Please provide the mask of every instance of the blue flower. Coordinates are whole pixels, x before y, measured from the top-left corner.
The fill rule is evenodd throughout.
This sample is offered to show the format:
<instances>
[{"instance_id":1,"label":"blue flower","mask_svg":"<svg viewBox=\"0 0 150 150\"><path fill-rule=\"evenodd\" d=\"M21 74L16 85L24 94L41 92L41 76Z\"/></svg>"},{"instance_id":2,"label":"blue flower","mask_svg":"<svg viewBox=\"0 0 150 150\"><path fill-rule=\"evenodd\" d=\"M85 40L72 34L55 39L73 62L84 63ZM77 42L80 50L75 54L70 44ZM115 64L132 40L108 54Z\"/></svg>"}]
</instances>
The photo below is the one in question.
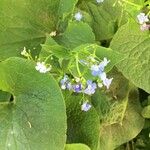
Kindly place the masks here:
<instances>
[{"instance_id":1,"label":"blue flower","mask_svg":"<svg viewBox=\"0 0 150 150\"><path fill-rule=\"evenodd\" d=\"M81 107L81 110L86 112L90 110L92 106L89 104L87 103L89 102L84 102Z\"/></svg>"},{"instance_id":2,"label":"blue flower","mask_svg":"<svg viewBox=\"0 0 150 150\"><path fill-rule=\"evenodd\" d=\"M66 90L64 89L68 89L71 90L72 88L72 86L70 82L69 81L69 77L66 75L64 75L63 80L62 78L60 82L61 84L61 89Z\"/></svg>"},{"instance_id":3,"label":"blue flower","mask_svg":"<svg viewBox=\"0 0 150 150\"><path fill-rule=\"evenodd\" d=\"M97 76L102 73L103 69L102 71L100 67L99 69L99 65L92 65L91 68L92 74L93 76Z\"/></svg>"},{"instance_id":4,"label":"blue flower","mask_svg":"<svg viewBox=\"0 0 150 150\"><path fill-rule=\"evenodd\" d=\"M149 21L149 19L147 15L144 14L146 13L139 13L141 14L137 15L137 18L140 24L143 24Z\"/></svg>"},{"instance_id":5,"label":"blue flower","mask_svg":"<svg viewBox=\"0 0 150 150\"><path fill-rule=\"evenodd\" d=\"M104 69L108 64L108 63L111 61L106 59L108 58L104 58L102 62L99 64L99 68L103 71L104 71Z\"/></svg>"},{"instance_id":6,"label":"blue flower","mask_svg":"<svg viewBox=\"0 0 150 150\"><path fill-rule=\"evenodd\" d=\"M82 89L82 85L80 84L75 84L77 85L73 85L74 92L80 93Z\"/></svg>"},{"instance_id":7,"label":"blue flower","mask_svg":"<svg viewBox=\"0 0 150 150\"><path fill-rule=\"evenodd\" d=\"M101 75L100 73L100 76L99 76L102 81L103 81L103 85L106 86L106 87L108 90L110 86L113 79L114 78L109 79L106 77L106 73L104 71Z\"/></svg>"},{"instance_id":8,"label":"blue flower","mask_svg":"<svg viewBox=\"0 0 150 150\"><path fill-rule=\"evenodd\" d=\"M79 12L77 12L74 17L76 17L74 18L78 21L81 21L82 17L83 17L81 13Z\"/></svg>"},{"instance_id":9,"label":"blue flower","mask_svg":"<svg viewBox=\"0 0 150 150\"><path fill-rule=\"evenodd\" d=\"M64 75L64 76L63 80L62 78L60 82L62 86L63 85L66 84L66 83L69 79L67 75Z\"/></svg>"},{"instance_id":10,"label":"blue flower","mask_svg":"<svg viewBox=\"0 0 150 150\"><path fill-rule=\"evenodd\" d=\"M72 90L72 85L69 81L67 84L66 82L66 87L68 90Z\"/></svg>"},{"instance_id":11,"label":"blue flower","mask_svg":"<svg viewBox=\"0 0 150 150\"><path fill-rule=\"evenodd\" d=\"M95 83L90 80L88 80L87 83L87 87L84 91L84 93L90 95L94 94L97 87L96 83Z\"/></svg>"},{"instance_id":12,"label":"blue flower","mask_svg":"<svg viewBox=\"0 0 150 150\"><path fill-rule=\"evenodd\" d=\"M97 3L101 3L105 0L96 0Z\"/></svg>"},{"instance_id":13,"label":"blue flower","mask_svg":"<svg viewBox=\"0 0 150 150\"><path fill-rule=\"evenodd\" d=\"M79 62L84 65L88 65L88 63L84 60L80 60Z\"/></svg>"},{"instance_id":14,"label":"blue flower","mask_svg":"<svg viewBox=\"0 0 150 150\"><path fill-rule=\"evenodd\" d=\"M107 60L107 58L103 58L105 59L98 65L92 65L91 67L92 75L94 76L98 76L103 73L104 69L110 61L111 60Z\"/></svg>"},{"instance_id":15,"label":"blue flower","mask_svg":"<svg viewBox=\"0 0 150 150\"><path fill-rule=\"evenodd\" d=\"M102 72L99 76L102 81L106 79L106 73L104 72Z\"/></svg>"},{"instance_id":16,"label":"blue flower","mask_svg":"<svg viewBox=\"0 0 150 150\"><path fill-rule=\"evenodd\" d=\"M105 85L108 90L110 86L113 79L114 78L109 79L107 77L104 81L103 79L103 84Z\"/></svg>"}]
</instances>

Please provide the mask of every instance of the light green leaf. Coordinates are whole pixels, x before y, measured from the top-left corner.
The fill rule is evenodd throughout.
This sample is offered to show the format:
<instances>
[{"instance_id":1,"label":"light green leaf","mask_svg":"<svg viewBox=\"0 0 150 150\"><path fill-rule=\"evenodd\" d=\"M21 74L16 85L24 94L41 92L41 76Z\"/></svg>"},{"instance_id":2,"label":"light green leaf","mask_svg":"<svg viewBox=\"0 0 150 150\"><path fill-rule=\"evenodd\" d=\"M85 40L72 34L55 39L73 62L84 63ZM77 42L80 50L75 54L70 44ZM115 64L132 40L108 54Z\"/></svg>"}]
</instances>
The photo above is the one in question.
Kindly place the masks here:
<instances>
[{"instance_id":1,"label":"light green leaf","mask_svg":"<svg viewBox=\"0 0 150 150\"><path fill-rule=\"evenodd\" d=\"M65 150L90 150L90 149L87 145L83 144L67 144L65 148Z\"/></svg>"},{"instance_id":2,"label":"light green leaf","mask_svg":"<svg viewBox=\"0 0 150 150\"><path fill-rule=\"evenodd\" d=\"M150 105L149 105L145 107L144 108L142 111L142 116L145 118L150 118Z\"/></svg>"},{"instance_id":3,"label":"light green leaf","mask_svg":"<svg viewBox=\"0 0 150 150\"><path fill-rule=\"evenodd\" d=\"M23 149L28 150L34 149L39 150L49 149L50 148L54 150L60 150L64 149L65 143L66 121L65 106L61 92L53 77L47 74L41 74L35 70L35 65L33 62L19 58L10 58L0 63L0 77L1 75L0 88L1 90L9 92L13 95L13 102L0 103L0 140L1 138L0 147L1 150L10 149L14 150L19 149L19 150Z\"/></svg>"},{"instance_id":4,"label":"light green leaf","mask_svg":"<svg viewBox=\"0 0 150 150\"><path fill-rule=\"evenodd\" d=\"M82 95L70 95L72 96L66 95L65 100L66 98L67 116L67 123L68 127L67 134L67 143L83 143L87 145L93 150L97 150L97 149L99 145L99 128L100 130L99 122L99 118L94 108L93 107L87 112L81 111L82 99Z\"/></svg>"},{"instance_id":5,"label":"light green leaf","mask_svg":"<svg viewBox=\"0 0 150 150\"><path fill-rule=\"evenodd\" d=\"M78 0L66 0L68 1L64 0L60 0L60 6L61 6L59 10L59 14L63 14L63 18L64 18L68 15L69 15L71 11L72 14L74 7L75 9L75 6Z\"/></svg>"},{"instance_id":6,"label":"light green leaf","mask_svg":"<svg viewBox=\"0 0 150 150\"><path fill-rule=\"evenodd\" d=\"M75 3L70 4L70 0L54 0L56 1L48 0L43 0L45 1L37 0L17 0L13 1L7 0L1 0L0 3L0 60L13 56L19 56L21 51L23 50L23 47L26 47L32 51L36 56L39 52L40 46L40 44L44 42L45 38L45 34L55 30L59 23L59 20L64 14L69 13L72 11L76 1L71 1Z\"/></svg>"},{"instance_id":7,"label":"light green leaf","mask_svg":"<svg viewBox=\"0 0 150 150\"><path fill-rule=\"evenodd\" d=\"M69 50L68 50L64 47L60 45L52 38L48 35L47 36L46 41L43 45L42 43L42 49L40 55L40 57L47 57L52 54L53 55L60 59L63 58L61 59L66 59L70 57L70 55Z\"/></svg>"},{"instance_id":8,"label":"light green leaf","mask_svg":"<svg viewBox=\"0 0 150 150\"><path fill-rule=\"evenodd\" d=\"M141 88L150 93L150 50L149 52L150 46L150 36L149 31L145 31L143 32L140 30L140 26L135 22L133 21L131 21L129 22L120 28L116 34L113 39L110 47L114 50L126 55L126 57L117 65L118 69L122 72L124 76L130 80L137 86Z\"/></svg>"},{"instance_id":9,"label":"light green leaf","mask_svg":"<svg viewBox=\"0 0 150 150\"><path fill-rule=\"evenodd\" d=\"M67 48L72 49L76 47L82 45L80 44L93 43L95 42L95 38L93 33L92 30L88 24L82 22L78 22L74 21L73 22L69 22L69 24L65 32L56 39L58 42L60 44L66 47Z\"/></svg>"}]
</instances>

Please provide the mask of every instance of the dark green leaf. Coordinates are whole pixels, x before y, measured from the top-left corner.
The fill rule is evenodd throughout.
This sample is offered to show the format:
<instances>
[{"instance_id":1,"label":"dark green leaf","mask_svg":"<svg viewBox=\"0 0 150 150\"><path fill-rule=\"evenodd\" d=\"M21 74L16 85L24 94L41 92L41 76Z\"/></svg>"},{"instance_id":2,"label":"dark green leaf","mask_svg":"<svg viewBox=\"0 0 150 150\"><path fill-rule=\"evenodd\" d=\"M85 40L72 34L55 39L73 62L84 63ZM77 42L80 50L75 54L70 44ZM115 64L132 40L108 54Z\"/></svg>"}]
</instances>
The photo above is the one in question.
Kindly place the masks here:
<instances>
[{"instance_id":1,"label":"dark green leaf","mask_svg":"<svg viewBox=\"0 0 150 150\"><path fill-rule=\"evenodd\" d=\"M5 0L1 0L0 3L0 60L13 56L19 56L24 47L26 47L32 51L36 56L38 53L40 48L40 44L44 42L46 33L49 33L55 30L59 20L64 14L71 13L73 10L76 0L70 2L70 0L54 0L56 1L48 0L43 0L45 1L37 0L17 0L13 1Z\"/></svg>"},{"instance_id":2,"label":"dark green leaf","mask_svg":"<svg viewBox=\"0 0 150 150\"><path fill-rule=\"evenodd\" d=\"M94 108L91 109L87 112L81 111L82 100L82 96L80 95L73 95L71 96L66 96L67 115L68 130L67 131L67 143L83 143L87 145L93 150L97 150L97 149L99 145L99 127L100 129L99 122L99 118Z\"/></svg>"},{"instance_id":3,"label":"dark green leaf","mask_svg":"<svg viewBox=\"0 0 150 150\"><path fill-rule=\"evenodd\" d=\"M66 120L65 107L62 95L60 91L58 86L52 76L46 74L42 74L35 70L35 65L33 62L19 58L11 58L0 63L0 74L1 78L0 85L0 89L4 91L10 92L13 96L13 102L0 103L0 138L1 140L0 145L0 149L10 149L14 150L19 149L19 150L23 149L28 150L34 149L39 150L48 149L50 148L54 150L61 150L65 147Z\"/></svg>"}]
</instances>

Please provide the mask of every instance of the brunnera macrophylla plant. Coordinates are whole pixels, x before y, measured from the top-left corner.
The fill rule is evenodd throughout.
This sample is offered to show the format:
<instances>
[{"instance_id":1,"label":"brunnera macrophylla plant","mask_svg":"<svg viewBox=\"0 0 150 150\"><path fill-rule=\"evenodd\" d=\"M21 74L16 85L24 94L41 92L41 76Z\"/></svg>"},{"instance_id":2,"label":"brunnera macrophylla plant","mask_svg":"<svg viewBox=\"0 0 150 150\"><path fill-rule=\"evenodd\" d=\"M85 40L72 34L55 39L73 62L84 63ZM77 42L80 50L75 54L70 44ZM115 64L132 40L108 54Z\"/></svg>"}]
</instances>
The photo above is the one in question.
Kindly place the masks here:
<instances>
[{"instance_id":1,"label":"brunnera macrophylla plant","mask_svg":"<svg viewBox=\"0 0 150 150\"><path fill-rule=\"evenodd\" d=\"M150 4L149 0L54 0L56 1L47 0L43 1L39 0L16 0L12 2L8 0L1 0L0 3L0 103L0 149L23 150L124 150L134 150L132 149L146 150L150 149L149 145L150 123L149 124L150 112L150 104L148 96L150 92L150 50Z\"/></svg>"}]
</instances>

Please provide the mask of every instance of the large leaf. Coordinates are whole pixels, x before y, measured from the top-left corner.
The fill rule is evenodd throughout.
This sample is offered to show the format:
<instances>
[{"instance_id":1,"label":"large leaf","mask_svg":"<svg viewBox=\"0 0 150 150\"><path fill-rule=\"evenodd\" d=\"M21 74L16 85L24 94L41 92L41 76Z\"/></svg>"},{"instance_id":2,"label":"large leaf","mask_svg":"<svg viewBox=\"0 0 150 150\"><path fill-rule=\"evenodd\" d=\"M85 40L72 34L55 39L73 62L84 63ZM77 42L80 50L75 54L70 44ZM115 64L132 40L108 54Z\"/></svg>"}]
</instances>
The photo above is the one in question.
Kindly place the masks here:
<instances>
[{"instance_id":1,"label":"large leaf","mask_svg":"<svg viewBox=\"0 0 150 150\"><path fill-rule=\"evenodd\" d=\"M98 92L94 96L92 101L100 117L101 126L100 137L100 146L99 150L112 150L125 143L129 141L139 134L138 133L142 130L142 129L144 125L144 118L140 115L141 111L141 107L138 98L138 94L136 89L132 88L132 86L128 83L129 82L122 77L124 76L117 75L117 77L114 76L113 83L111 89L110 89L112 94L105 94ZM111 95L116 98L111 99L110 95Z\"/></svg>"},{"instance_id":2,"label":"large leaf","mask_svg":"<svg viewBox=\"0 0 150 150\"><path fill-rule=\"evenodd\" d=\"M67 144L65 148L65 150L90 150L90 148L84 144Z\"/></svg>"},{"instance_id":3,"label":"large leaf","mask_svg":"<svg viewBox=\"0 0 150 150\"><path fill-rule=\"evenodd\" d=\"M71 21L73 22L69 22L68 26L65 32L57 38L57 41L64 46L68 48L72 49L76 47L82 45L80 44L94 43L95 41L95 37L92 31L92 30L88 24L81 22Z\"/></svg>"},{"instance_id":4,"label":"large leaf","mask_svg":"<svg viewBox=\"0 0 150 150\"><path fill-rule=\"evenodd\" d=\"M46 74L40 74L35 68L34 64L30 61L19 58L10 58L0 63L0 74L1 78L0 85L0 89L7 92L12 93L13 97L13 101L8 101L5 103L0 103L0 140L1 138L0 147L1 150L10 149L14 150L18 149L33 150L31 149L42 150L40 149L46 150L50 148L54 150L61 150L65 147L66 118L64 101L61 93L58 86L55 81L50 75Z\"/></svg>"},{"instance_id":5,"label":"large leaf","mask_svg":"<svg viewBox=\"0 0 150 150\"><path fill-rule=\"evenodd\" d=\"M23 48L24 47L30 48L30 50L34 50L35 52L35 48L39 49L40 48L39 44L43 43L45 39L45 34L57 29L56 28L59 19L61 19L64 14L66 14L71 13L73 9L76 2L76 0L72 0L70 4L70 0L54 0L56 1L48 0L43 0L45 1L37 0L17 0L13 1L7 0L1 0L0 3L0 60L13 56L18 56Z\"/></svg>"},{"instance_id":6,"label":"large leaf","mask_svg":"<svg viewBox=\"0 0 150 150\"><path fill-rule=\"evenodd\" d=\"M116 0L105 0L103 1L105 2L97 4L96 0L88 0L88 3L87 0L82 0L82 1L79 5L79 7L80 9L85 11L89 13L92 18L92 21L88 21L85 17L85 21L89 22L96 36L96 39L99 40L104 40L112 38L115 32L116 32L117 22L117 21L121 14L122 16L122 9L120 5L118 4ZM116 3L116 4L114 7L113 5Z\"/></svg>"},{"instance_id":7,"label":"large leaf","mask_svg":"<svg viewBox=\"0 0 150 150\"><path fill-rule=\"evenodd\" d=\"M150 36L149 31L145 31L145 32L140 31L140 27L136 22L132 21L129 22L120 28L114 37L112 43L111 42L111 47L112 49L122 53L123 54L127 55L126 56L117 66L118 68L123 74L126 77L137 86L141 88L150 93L150 50L149 52L150 46Z\"/></svg>"},{"instance_id":8,"label":"large leaf","mask_svg":"<svg viewBox=\"0 0 150 150\"><path fill-rule=\"evenodd\" d=\"M127 104L127 108L123 110L125 110L122 123L120 124L118 124L118 123L106 126L103 126L101 130L100 140L101 144L100 150L112 150L117 147L124 143L125 143L136 137L138 134L142 129L144 125L144 119L141 117L140 112L140 105L138 101L137 100L136 94L135 92L137 91L131 91L129 95L129 101ZM125 104L124 106L126 106Z\"/></svg>"},{"instance_id":9,"label":"large leaf","mask_svg":"<svg viewBox=\"0 0 150 150\"><path fill-rule=\"evenodd\" d=\"M67 123L68 127L67 134L67 143L83 143L87 145L93 150L97 150L97 149L99 145L99 128L100 130L99 122L99 118L94 108L93 108L87 112L81 111L82 97L82 95L74 95L68 96L68 94L66 98L67 116Z\"/></svg>"}]
</instances>

